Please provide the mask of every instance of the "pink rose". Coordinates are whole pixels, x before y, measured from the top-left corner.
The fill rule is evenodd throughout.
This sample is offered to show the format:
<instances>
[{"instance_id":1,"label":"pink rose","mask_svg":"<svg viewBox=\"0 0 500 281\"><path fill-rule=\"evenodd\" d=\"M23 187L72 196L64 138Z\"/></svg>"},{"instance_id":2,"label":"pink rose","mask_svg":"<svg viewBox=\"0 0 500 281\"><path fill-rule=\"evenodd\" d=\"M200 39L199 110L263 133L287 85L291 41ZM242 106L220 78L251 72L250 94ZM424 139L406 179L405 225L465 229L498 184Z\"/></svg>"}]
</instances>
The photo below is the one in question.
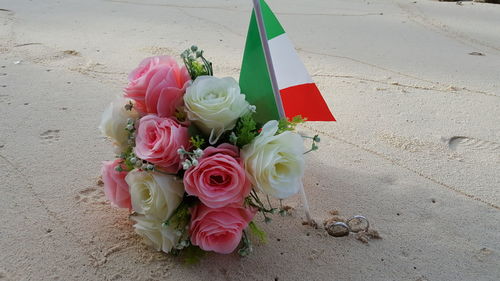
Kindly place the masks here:
<instances>
[{"instance_id":1,"label":"pink rose","mask_svg":"<svg viewBox=\"0 0 500 281\"><path fill-rule=\"evenodd\" d=\"M190 80L189 73L185 67L179 67L177 63L172 57L166 56L157 56L144 59L137 68L132 71L129 75L129 84L125 90L125 97L132 98L135 102L135 108L143 114L154 113L161 117L172 117L175 113L176 109L183 105L183 96Z\"/></svg>"},{"instance_id":2,"label":"pink rose","mask_svg":"<svg viewBox=\"0 0 500 281\"><path fill-rule=\"evenodd\" d=\"M154 115L146 115L139 120L136 135L134 153L140 158L162 167L166 172L175 173L180 169L180 157L176 151L182 147L188 149L190 144L189 139L188 129L178 123L174 120L169 118L161 118Z\"/></svg>"},{"instance_id":3,"label":"pink rose","mask_svg":"<svg viewBox=\"0 0 500 281\"><path fill-rule=\"evenodd\" d=\"M220 208L212 209L200 203L191 210L191 220L189 232L191 243L198 246L205 251L212 251L223 254L227 254L233 252L239 244L242 237L242 232L253 218L257 210L248 209L238 205L232 205Z\"/></svg>"},{"instance_id":4,"label":"pink rose","mask_svg":"<svg viewBox=\"0 0 500 281\"><path fill-rule=\"evenodd\" d=\"M119 172L115 170L115 166L121 165L122 159L119 158L114 161L107 161L103 162L103 165L101 170L102 174L102 179L104 183L104 190L106 198L116 205L121 208L126 208L131 209L131 202L128 183L126 183L125 178L128 172L125 171Z\"/></svg>"},{"instance_id":5,"label":"pink rose","mask_svg":"<svg viewBox=\"0 0 500 281\"><path fill-rule=\"evenodd\" d=\"M209 147L204 150L203 155L199 160L198 165L192 167L186 171L184 178L185 189L188 194L196 196L207 206L211 208L219 208L233 203L242 204L246 196L250 193L251 187L251 182L247 179L242 160L239 157L238 147L226 143L222 144L217 147Z\"/></svg>"}]
</instances>

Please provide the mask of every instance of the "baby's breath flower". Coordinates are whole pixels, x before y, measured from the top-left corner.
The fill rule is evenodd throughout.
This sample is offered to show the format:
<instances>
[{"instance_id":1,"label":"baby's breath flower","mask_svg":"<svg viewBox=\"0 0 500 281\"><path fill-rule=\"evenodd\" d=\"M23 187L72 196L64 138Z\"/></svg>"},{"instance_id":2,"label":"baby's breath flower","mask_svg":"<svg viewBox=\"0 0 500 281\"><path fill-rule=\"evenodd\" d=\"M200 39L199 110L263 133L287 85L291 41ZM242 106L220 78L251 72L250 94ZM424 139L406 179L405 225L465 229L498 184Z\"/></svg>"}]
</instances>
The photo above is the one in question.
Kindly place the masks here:
<instances>
[{"instance_id":1,"label":"baby's breath flower","mask_svg":"<svg viewBox=\"0 0 500 281\"><path fill-rule=\"evenodd\" d=\"M184 170L186 170L190 168L191 166L191 161L187 160L185 160L182 164Z\"/></svg>"},{"instance_id":2,"label":"baby's breath flower","mask_svg":"<svg viewBox=\"0 0 500 281\"><path fill-rule=\"evenodd\" d=\"M203 156L203 150L199 148L195 150L194 151L194 156L197 158L199 158Z\"/></svg>"}]
</instances>

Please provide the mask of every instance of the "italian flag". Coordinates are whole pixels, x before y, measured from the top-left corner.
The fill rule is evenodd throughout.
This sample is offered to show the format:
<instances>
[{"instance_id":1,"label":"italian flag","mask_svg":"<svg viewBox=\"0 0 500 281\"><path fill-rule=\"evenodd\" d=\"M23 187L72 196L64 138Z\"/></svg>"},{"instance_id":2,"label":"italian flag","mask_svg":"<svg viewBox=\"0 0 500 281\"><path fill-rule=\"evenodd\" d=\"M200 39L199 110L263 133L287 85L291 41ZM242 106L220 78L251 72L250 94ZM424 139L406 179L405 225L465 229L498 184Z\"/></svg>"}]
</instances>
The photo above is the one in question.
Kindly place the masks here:
<instances>
[{"instance_id":1,"label":"italian flag","mask_svg":"<svg viewBox=\"0 0 500 281\"><path fill-rule=\"evenodd\" d=\"M257 121L264 123L270 120L277 120L285 117L289 119L300 115L308 121L336 121L316 85L311 78L297 54L292 43L274 14L264 0L255 0L254 5L255 9L252 14L247 36L239 82L242 91L246 96L249 103L255 105L257 109L255 117ZM279 107L280 102L283 109L281 115ZM261 33L259 27L264 27Z\"/></svg>"}]
</instances>

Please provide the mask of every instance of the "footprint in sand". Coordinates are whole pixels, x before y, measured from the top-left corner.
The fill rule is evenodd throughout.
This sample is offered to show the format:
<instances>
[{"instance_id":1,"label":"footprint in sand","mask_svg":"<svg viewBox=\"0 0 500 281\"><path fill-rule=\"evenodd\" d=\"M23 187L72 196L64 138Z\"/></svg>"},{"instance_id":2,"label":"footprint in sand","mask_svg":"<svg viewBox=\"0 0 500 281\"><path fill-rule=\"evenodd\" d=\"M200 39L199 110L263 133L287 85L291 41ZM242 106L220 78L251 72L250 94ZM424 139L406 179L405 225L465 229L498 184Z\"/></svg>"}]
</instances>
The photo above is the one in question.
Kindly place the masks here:
<instances>
[{"instance_id":1,"label":"footprint in sand","mask_svg":"<svg viewBox=\"0 0 500 281\"><path fill-rule=\"evenodd\" d=\"M36 63L44 63L59 62L63 62L61 61L67 62L68 59L77 58L81 58L81 54L78 51L74 50L54 51L54 50L44 46L42 46L41 49L42 55L33 57L32 56L31 60Z\"/></svg>"},{"instance_id":2,"label":"footprint in sand","mask_svg":"<svg viewBox=\"0 0 500 281\"><path fill-rule=\"evenodd\" d=\"M77 202L92 203L105 204L106 202L103 190L100 188L94 187L90 187L82 190L77 193L79 194L74 197Z\"/></svg>"},{"instance_id":3,"label":"footprint in sand","mask_svg":"<svg viewBox=\"0 0 500 281\"><path fill-rule=\"evenodd\" d=\"M489 259L494 253L493 251L487 248L482 248L476 252L477 253L473 255L474 258L481 262L483 262Z\"/></svg>"},{"instance_id":4,"label":"footprint in sand","mask_svg":"<svg viewBox=\"0 0 500 281\"><path fill-rule=\"evenodd\" d=\"M480 139L462 136L454 136L449 139L448 144L450 149L458 152L463 151L465 152L474 150L479 151L487 151L498 154L500 153L500 144L492 141L480 140Z\"/></svg>"},{"instance_id":5,"label":"footprint in sand","mask_svg":"<svg viewBox=\"0 0 500 281\"><path fill-rule=\"evenodd\" d=\"M42 143L47 144L48 144L59 141L60 138L59 134L60 130L48 130L40 134L40 138L42 139Z\"/></svg>"},{"instance_id":6,"label":"footprint in sand","mask_svg":"<svg viewBox=\"0 0 500 281\"><path fill-rule=\"evenodd\" d=\"M495 157L500 159L500 143L470 137L462 136L454 136L447 140L448 147L451 150L461 154L468 154L475 157L484 158L484 156L491 157Z\"/></svg>"}]
</instances>

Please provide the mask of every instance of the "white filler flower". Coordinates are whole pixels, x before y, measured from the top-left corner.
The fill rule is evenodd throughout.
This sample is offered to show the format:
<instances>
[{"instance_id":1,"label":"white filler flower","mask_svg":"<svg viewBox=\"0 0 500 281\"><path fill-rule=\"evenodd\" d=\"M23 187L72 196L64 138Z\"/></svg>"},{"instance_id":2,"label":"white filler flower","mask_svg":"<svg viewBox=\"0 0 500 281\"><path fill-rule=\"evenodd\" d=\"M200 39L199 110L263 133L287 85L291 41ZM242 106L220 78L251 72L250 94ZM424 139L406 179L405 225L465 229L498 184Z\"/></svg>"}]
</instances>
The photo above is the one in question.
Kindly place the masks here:
<instances>
[{"instance_id":1,"label":"white filler flower","mask_svg":"<svg viewBox=\"0 0 500 281\"><path fill-rule=\"evenodd\" d=\"M241 154L245 164L245 169L249 178L254 186L259 190L269 195L279 199L284 199L297 193L301 187L301 181L304 173L303 140L301 136L295 133L287 131L275 136L278 129L278 123L275 119L268 122L264 125L260 134L249 144L243 147Z\"/></svg>"},{"instance_id":2,"label":"white filler flower","mask_svg":"<svg viewBox=\"0 0 500 281\"><path fill-rule=\"evenodd\" d=\"M210 136L209 139L210 144L216 143L219 137L227 130L233 129L238 119L250 111L250 106L243 95L238 84L232 77L218 78L211 76L198 76L195 80L187 89L184 98L188 119L192 121L206 134Z\"/></svg>"}]
</instances>

